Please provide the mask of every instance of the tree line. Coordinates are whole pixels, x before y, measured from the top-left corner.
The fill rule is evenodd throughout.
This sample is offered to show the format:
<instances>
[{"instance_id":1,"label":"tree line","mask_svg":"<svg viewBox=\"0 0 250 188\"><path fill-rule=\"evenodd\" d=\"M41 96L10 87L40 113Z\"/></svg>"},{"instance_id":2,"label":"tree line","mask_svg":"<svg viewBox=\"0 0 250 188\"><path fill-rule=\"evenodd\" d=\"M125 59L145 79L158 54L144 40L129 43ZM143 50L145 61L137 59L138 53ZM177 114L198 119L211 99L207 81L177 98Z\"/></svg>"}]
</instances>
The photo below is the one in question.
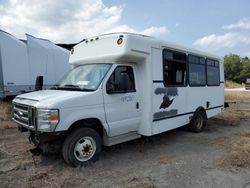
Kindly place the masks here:
<instances>
[{"instance_id":1,"label":"tree line","mask_svg":"<svg viewBox=\"0 0 250 188\"><path fill-rule=\"evenodd\" d=\"M242 59L239 55L233 54L229 54L224 57L224 67L225 79L228 80L236 82L241 84L245 82L247 78L250 78L250 59L247 57L243 57Z\"/></svg>"}]
</instances>

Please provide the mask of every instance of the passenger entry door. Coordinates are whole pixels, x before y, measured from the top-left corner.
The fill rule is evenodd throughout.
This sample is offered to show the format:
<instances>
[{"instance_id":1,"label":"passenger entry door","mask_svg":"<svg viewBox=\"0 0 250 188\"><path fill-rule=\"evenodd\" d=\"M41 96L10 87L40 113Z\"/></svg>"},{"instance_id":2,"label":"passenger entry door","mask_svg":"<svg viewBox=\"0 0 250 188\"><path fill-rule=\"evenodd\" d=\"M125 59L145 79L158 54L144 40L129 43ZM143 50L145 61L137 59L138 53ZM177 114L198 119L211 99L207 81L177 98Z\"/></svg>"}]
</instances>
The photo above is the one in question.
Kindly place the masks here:
<instances>
[{"instance_id":1,"label":"passenger entry door","mask_svg":"<svg viewBox=\"0 0 250 188\"><path fill-rule=\"evenodd\" d=\"M107 81L103 90L104 94L104 102L106 118L107 123L109 126L109 131L108 136L115 136L128 133L130 132L137 131L140 121L140 106L138 98L138 93L136 90L134 71L132 66L119 65L115 68L113 72Z\"/></svg>"},{"instance_id":2,"label":"passenger entry door","mask_svg":"<svg viewBox=\"0 0 250 188\"><path fill-rule=\"evenodd\" d=\"M161 56L159 53L153 53L153 58L162 57L162 66L156 67L155 68L153 77L156 78L161 79L161 75L163 79L161 82L154 82L154 88L153 111L153 121L163 126L154 126L153 129L154 133L158 133L164 131L175 128L182 124L186 124L181 120L173 120L174 117L178 117L178 119L182 119L180 117L188 112L186 107L187 101L187 57L186 53L165 49L164 49ZM161 120L169 120L170 123L168 124ZM164 74L160 74L159 75L159 71L160 72ZM172 120L175 122L170 122Z\"/></svg>"}]
</instances>

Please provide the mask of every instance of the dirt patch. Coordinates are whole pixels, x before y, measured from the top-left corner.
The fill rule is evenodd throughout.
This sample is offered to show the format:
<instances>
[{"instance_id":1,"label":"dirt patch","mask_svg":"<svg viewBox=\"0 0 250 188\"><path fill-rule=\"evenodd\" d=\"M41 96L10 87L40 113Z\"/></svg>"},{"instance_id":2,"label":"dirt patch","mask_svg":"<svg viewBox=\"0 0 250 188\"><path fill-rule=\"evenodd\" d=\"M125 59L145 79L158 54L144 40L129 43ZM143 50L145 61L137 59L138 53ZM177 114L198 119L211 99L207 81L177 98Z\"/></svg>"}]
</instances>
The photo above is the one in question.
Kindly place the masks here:
<instances>
[{"instance_id":1,"label":"dirt patch","mask_svg":"<svg viewBox=\"0 0 250 188\"><path fill-rule=\"evenodd\" d=\"M0 129L9 129L17 127L10 121L11 119L12 112L11 105L11 100L7 99L3 99L5 100L0 100Z\"/></svg>"},{"instance_id":2,"label":"dirt patch","mask_svg":"<svg viewBox=\"0 0 250 188\"><path fill-rule=\"evenodd\" d=\"M12 113L11 104L11 100L3 99L5 100L0 100L0 122L1 120L3 121L7 121L11 119L11 111Z\"/></svg>"},{"instance_id":3,"label":"dirt patch","mask_svg":"<svg viewBox=\"0 0 250 188\"><path fill-rule=\"evenodd\" d=\"M168 164L169 164L175 161L175 157L174 156L162 155L159 157L159 163L161 164L165 164L163 165Z\"/></svg>"},{"instance_id":4,"label":"dirt patch","mask_svg":"<svg viewBox=\"0 0 250 188\"><path fill-rule=\"evenodd\" d=\"M250 93L246 92L240 92L234 91L236 92L225 92L225 101L229 102L229 108L226 108L225 111L216 116L216 117L219 121L219 123L226 125L235 126L239 125L240 121L246 119L250 119Z\"/></svg>"},{"instance_id":5,"label":"dirt patch","mask_svg":"<svg viewBox=\"0 0 250 188\"><path fill-rule=\"evenodd\" d=\"M250 133L244 133L240 137L235 138L231 137L229 138L221 138L215 141L214 145L218 147L224 148L227 152L225 156L222 161L222 166L227 167L250 167ZM234 92L225 92L225 101L230 101L229 108L226 108L224 112L215 117L216 124L227 126L239 126L241 121L250 119L250 93L244 92L232 91Z\"/></svg>"},{"instance_id":6,"label":"dirt patch","mask_svg":"<svg viewBox=\"0 0 250 188\"><path fill-rule=\"evenodd\" d=\"M225 81L225 88L240 88L245 86L240 84L239 84L235 82L229 81Z\"/></svg>"},{"instance_id":7,"label":"dirt patch","mask_svg":"<svg viewBox=\"0 0 250 188\"><path fill-rule=\"evenodd\" d=\"M146 182L141 180L137 177L132 177L128 179L126 183L127 184L127 188L155 188L155 186L150 182Z\"/></svg>"},{"instance_id":8,"label":"dirt patch","mask_svg":"<svg viewBox=\"0 0 250 188\"><path fill-rule=\"evenodd\" d=\"M229 149L229 152L223 161L223 166L243 167L250 167L250 132L248 133L246 133L241 136L238 141L237 140L234 144L233 143Z\"/></svg>"},{"instance_id":9,"label":"dirt patch","mask_svg":"<svg viewBox=\"0 0 250 188\"><path fill-rule=\"evenodd\" d=\"M15 124L13 122L9 121L1 121L0 119L0 129L11 129L16 128Z\"/></svg>"},{"instance_id":10,"label":"dirt patch","mask_svg":"<svg viewBox=\"0 0 250 188\"><path fill-rule=\"evenodd\" d=\"M249 92L235 91L225 91L224 96L225 94L225 101L239 101L246 100L250 100L250 94Z\"/></svg>"},{"instance_id":11,"label":"dirt patch","mask_svg":"<svg viewBox=\"0 0 250 188\"><path fill-rule=\"evenodd\" d=\"M229 148L229 145L232 141L233 140L228 137L220 137L222 138L215 139L211 144L216 147L218 148L227 149Z\"/></svg>"},{"instance_id":12,"label":"dirt patch","mask_svg":"<svg viewBox=\"0 0 250 188\"><path fill-rule=\"evenodd\" d=\"M216 116L217 119L221 125L237 126L242 121L240 120L248 119L250 116L250 112L245 112L237 111L230 109L226 109L225 111L220 114Z\"/></svg>"}]
</instances>

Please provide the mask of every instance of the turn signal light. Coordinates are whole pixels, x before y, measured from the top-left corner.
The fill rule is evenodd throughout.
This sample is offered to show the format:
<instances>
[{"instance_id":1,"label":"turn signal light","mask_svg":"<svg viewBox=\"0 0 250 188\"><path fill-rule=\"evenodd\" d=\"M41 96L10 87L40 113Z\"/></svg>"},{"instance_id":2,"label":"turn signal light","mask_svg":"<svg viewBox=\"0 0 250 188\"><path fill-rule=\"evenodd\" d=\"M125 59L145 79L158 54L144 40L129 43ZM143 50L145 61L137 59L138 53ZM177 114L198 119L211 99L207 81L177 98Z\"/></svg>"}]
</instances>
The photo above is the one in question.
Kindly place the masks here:
<instances>
[{"instance_id":1,"label":"turn signal light","mask_svg":"<svg viewBox=\"0 0 250 188\"><path fill-rule=\"evenodd\" d=\"M51 115L51 116L47 118L51 121L55 121L59 120L59 117L56 115Z\"/></svg>"}]
</instances>

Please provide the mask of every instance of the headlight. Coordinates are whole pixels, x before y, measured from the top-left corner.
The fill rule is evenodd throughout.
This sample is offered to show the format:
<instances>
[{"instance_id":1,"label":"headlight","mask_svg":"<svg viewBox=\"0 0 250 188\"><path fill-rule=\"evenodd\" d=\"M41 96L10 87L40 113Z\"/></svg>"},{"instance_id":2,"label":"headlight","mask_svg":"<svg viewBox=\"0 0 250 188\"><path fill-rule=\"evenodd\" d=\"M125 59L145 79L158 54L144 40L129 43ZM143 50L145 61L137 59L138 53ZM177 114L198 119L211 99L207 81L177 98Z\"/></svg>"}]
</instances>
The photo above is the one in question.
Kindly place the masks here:
<instances>
[{"instance_id":1,"label":"headlight","mask_svg":"<svg viewBox=\"0 0 250 188\"><path fill-rule=\"evenodd\" d=\"M56 127L59 122L59 110L55 109L37 109L37 130L40 131L50 132L54 131Z\"/></svg>"}]
</instances>

